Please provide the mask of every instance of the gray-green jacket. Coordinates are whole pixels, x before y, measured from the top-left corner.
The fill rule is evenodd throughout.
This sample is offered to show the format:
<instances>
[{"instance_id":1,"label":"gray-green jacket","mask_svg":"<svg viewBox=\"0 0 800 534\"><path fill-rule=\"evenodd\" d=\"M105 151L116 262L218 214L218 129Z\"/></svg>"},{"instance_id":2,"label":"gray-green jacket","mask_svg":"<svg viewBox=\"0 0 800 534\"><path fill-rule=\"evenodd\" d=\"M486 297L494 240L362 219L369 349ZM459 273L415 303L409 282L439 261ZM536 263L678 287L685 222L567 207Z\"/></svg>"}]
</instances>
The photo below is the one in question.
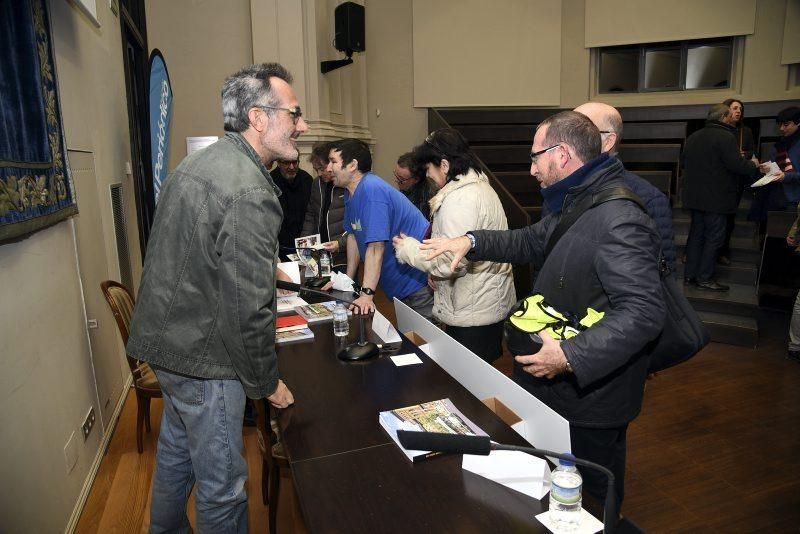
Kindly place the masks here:
<instances>
[{"instance_id":1,"label":"gray-green jacket","mask_svg":"<svg viewBox=\"0 0 800 534\"><path fill-rule=\"evenodd\" d=\"M280 193L253 149L240 134L229 133L216 143L185 158L167 179L161 191L147 253L127 349L132 356L173 372L199 378L240 379L249 398L261 398L273 394L279 379L274 345L276 308L275 295L275 274L278 245L277 238L283 215L278 199Z\"/></svg>"}]
</instances>

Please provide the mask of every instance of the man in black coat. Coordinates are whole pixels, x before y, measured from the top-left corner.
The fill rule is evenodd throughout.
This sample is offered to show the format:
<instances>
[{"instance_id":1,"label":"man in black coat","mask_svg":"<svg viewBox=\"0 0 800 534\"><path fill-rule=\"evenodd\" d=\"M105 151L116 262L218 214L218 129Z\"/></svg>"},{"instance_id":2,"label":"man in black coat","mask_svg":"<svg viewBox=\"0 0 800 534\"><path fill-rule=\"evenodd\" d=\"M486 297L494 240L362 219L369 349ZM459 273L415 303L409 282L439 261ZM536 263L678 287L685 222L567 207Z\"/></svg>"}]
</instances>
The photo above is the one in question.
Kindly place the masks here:
<instances>
[{"instance_id":1,"label":"man in black coat","mask_svg":"<svg viewBox=\"0 0 800 534\"><path fill-rule=\"evenodd\" d=\"M714 269L718 251L724 242L727 216L737 211L738 185L743 177L752 180L760 175L757 166L751 161L742 159L735 136L729 107L724 104L716 104L709 110L705 127L689 136L686 141L682 156L684 170L683 179L683 206L691 210L691 224L686 249L685 282L703 290L727 291L730 287L714 281Z\"/></svg>"},{"instance_id":2,"label":"man in black coat","mask_svg":"<svg viewBox=\"0 0 800 534\"><path fill-rule=\"evenodd\" d=\"M283 212L283 219L278 238L280 247L280 256L283 261L288 260L287 254L293 253L295 248L294 240L301 236L307 208L309 204L313 179L307 172L299 168L299 160L278 161L277 167L269 173L274 181L281 191L279 199Z\"/></svg>"},{"instance_id":3,"label":"man in black coat","mask_svg":"<svg viewBox=\"0 0 800 534\"><path fill-rule=\"evenodd\" d=\"M543 346L536 354L515 356L515 380L570 422L572 453L605 466L615 474L617 503L623 502L627 426L640 412L649 359L646 346L662 331L665 312L658 262L661 239L651 219L639 206L628 200L611 200L588 210L570 227L546 255L547 244L562 216L609 187L624 187L622 163L601 152L600 131L585 115L566 110L540 123L533 140L531 173L539 182L550 214L534 225L510 231L472 231L461 237L426 239L421 249L429 249L431 258L445 252L453 255L451 267L454 271L462 258L522 264L532 262L539 271L533 289L557 310L583 317L589 307L604 314L602 319L578 335L559 343L542 331ZM589 469L581 471L587 492L601 499L607 494L605 477Z\"/></svg>"}]
</instances>

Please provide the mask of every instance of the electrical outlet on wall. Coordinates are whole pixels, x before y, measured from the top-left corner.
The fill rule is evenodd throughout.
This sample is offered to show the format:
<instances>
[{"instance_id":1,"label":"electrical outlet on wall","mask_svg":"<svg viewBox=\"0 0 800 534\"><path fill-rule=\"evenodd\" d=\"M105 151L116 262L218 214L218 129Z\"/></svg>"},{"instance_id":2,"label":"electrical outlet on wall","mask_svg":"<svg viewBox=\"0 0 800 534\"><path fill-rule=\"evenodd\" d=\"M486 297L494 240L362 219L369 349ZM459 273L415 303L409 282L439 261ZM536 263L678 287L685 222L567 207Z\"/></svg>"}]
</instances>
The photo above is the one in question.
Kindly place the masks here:
<instances>
[{"instance_id":1,"label":"electrical outlet on wall","mask_svg":"<svg viewBox=\"0 0 800 534\"><path fill-rule=\"evenodd\" d=\"M95 423L95 415L94 408L90 407L89 411L86 416L83 422L82 427L82 433L85 442L92 430Z\"/></svg>"}]
</instances>

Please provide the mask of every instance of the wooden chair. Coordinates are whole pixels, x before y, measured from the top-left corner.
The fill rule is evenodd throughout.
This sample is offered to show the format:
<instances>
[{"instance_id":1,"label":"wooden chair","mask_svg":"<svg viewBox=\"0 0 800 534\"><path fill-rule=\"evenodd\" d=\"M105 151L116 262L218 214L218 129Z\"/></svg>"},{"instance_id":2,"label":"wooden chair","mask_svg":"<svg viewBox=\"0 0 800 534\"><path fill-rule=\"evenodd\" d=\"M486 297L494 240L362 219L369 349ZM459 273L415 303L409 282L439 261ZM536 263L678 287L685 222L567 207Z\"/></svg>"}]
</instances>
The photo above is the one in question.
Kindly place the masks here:
<instances>
[{"instance_id":1,"label":"wooden chair","mask_svg":"<svg viewBox=\"0 0 800 534\"><path fill-rule=\"evenodd\" d=\"M277 511L279 495L280 473L281 468L286 469L290 468L288 460L284 454L277 427L272 426L270 417L271 407L266 399L260 399L255 401L257 413L257 427L259 448L262 455L262 499L269 509L269 534L276 534Z\"/></svg>"},{"instance_id":2,"label":"wooden chair","mask_svg":"<svg viewBox=\"0 0 800 534\"><path fill-rule=\"evenodd\" d=\"M147 432L151 432L150 417L150 399L162 397L162 393L155 374L148 364L131 357L126 352L126 357L133 376L133 382L137 399L137 449L140 455L143 451L143 425ZM116 320L123 344L127 344L135 302L131 292L124 286L114 281L108 280L101 283L101 289L108 304Z\"/></svg>"}]
</instances>

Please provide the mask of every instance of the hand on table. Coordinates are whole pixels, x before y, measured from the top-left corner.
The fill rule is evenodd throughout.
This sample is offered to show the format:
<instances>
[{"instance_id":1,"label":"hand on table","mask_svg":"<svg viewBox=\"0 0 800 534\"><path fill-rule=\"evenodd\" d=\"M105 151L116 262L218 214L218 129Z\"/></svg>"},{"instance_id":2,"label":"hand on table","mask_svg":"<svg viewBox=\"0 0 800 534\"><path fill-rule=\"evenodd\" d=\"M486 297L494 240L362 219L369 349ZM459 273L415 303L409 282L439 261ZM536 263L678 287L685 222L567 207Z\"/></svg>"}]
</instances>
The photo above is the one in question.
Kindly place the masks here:
<instances>
[{"instance_id":1,"label":"hand on table","mask_svg":"<svg viewBox=\"0 0 800 534\"><path fill-rule=\"evenodd\" d=\"M356 299L353 302L350 306L350 310L354 311L353 313L365 315L371 313L375 311L375 307L372 295L366 295L362 294Z\"/></svg>"},{"instance_id":2,"label":"hand on table","mask_svg":"<svg viewBox=\"0 0 800 534\"><path fill-rule=\"evenodd\" d=\"M559 341L553 339L550 335L543 331L538 333L542 340L542 348L536 354L530 355L520 355L515 357L516 361L524 365L523 370L537 377L544 377L551 379L557 375L565 372L567 361L566 357L560 346Z\"/></svg>"}]
</instances>

